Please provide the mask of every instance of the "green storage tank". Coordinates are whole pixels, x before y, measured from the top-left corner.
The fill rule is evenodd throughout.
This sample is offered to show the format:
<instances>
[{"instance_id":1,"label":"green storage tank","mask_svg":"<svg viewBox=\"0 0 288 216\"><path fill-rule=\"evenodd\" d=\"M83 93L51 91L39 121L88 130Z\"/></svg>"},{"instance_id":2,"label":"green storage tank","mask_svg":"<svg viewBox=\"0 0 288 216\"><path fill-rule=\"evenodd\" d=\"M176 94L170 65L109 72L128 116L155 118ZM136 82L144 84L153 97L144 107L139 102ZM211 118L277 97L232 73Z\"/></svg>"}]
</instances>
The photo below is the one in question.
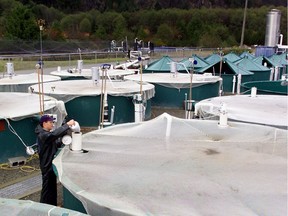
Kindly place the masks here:
<instances>
[{"instance_id":1,"label":"green storage tank","mask_svg":"<svg viewBox=\"0 0 288 216\"><path fill-rule=\"evenodd\" d=\"M190 94L190 83L191 78L190 74L178 73L174 74L170 73L146 73L141 75L141 74L127 76L123 79L129 80L133 80L138 82L142 79L143 82L150 83L155 85L155 97L151 99L152 106L160 107L175 108L183 108L185 99L188 99ZM198 101L204 99L212 97L218 96L222 80L220 77L209 74L205 74L201 75L199 74L194 74L192 82L192 100Z\"/></svg>"},{"instance_id":2,"label":"green storage tank","mask_svg":"<svg viewBox=\"0 0 288 216\"><path fill-rule=\"evenodd\" d=\"M140 84L130 81L119 81L101 80L97 83L91 80L68 80L66 81L62 81L47 83L44 84L44 93L53 97L59 100L63 100L67 111L68 117L77 120L82 127L99 127L102 117L100 113L104 97L107 95L108 115L110 120L113 115L113 124L128 122L134 122L134 95L140 93ZM154 95L154 85L143 83L142 88L143 106L145 106L145 119L150 118L151 112L151 99ZM34 88L37 86L31 86ZM113 107L115 108L113 112Z\"/></svg>"},{"instance_id":3,"label":"green storage tank","mask_svg":"<svg viewBox=\"0 0 288 216\"><path fill-rule=\"evenodd\" d=\"M30 74L26 74L14 75L10 77L7 77L0 79L0 92L28 92L29 85L30 86L38 83L47 82L57 81L61 79L60 77L49 75L45 75L41 76L36 73L32 73ZM37 88L38 90L38 86L35 86L35 90Z\"/></svg>"},{"instance_id":4,"label":"green storage tank","mask_svg":"<svg viewBox=\"0 0 288 216\"><path fill-rule=\"evenodd\" d=\"M25 93L16 93L0 92L0 101L2 102L0 108L0 143L1 147L0 158L0 162L7 162L8 159L11 158L23 156L27 156L26 151L26 146L33 146L36 142L36 136L34 131L38 123L39 118L40 106L39 96L35 94ZM52 97L46 96L44 98L44 112L48 114L53 114L57 115L57 121L56 125L60 126L66 115L64 104L62 101L58 101Z\"/></svg>"}]
</instances>

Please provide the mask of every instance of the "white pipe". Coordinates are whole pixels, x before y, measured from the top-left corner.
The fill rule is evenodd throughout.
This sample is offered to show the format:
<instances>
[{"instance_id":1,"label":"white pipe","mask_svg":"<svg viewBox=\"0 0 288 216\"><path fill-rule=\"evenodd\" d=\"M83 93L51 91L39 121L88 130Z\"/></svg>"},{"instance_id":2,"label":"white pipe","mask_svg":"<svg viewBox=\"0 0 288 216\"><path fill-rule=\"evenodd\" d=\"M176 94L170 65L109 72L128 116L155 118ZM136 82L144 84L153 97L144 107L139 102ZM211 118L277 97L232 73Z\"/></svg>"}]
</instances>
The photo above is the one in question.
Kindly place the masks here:
<instances>
[{"instance_id":1,"label":"white pipe","mask_svg":"<svg viewBox=\"0 0 288 216\"><path fill-rule=\"evenodd\" d=\"M275 66L274 80L275 81L277 81L279 77L279 67Z\"/></svg>"},{"instance_id":2,"label":"white pipe","mask_svg":"<svg viewBox=\"0 0 288 216\"><path fill-rule=\"evenodd\" d=\"M114 105L111 109L110 123L113 124L114 120L115 107Z\"/></svg>"},{"instance_id":3,"label":"white pipe","mask_svg":"<svg viewBox=\"0 0 288 216\"><path fill-rule=\"evenodd\" d=\"M220 111L219 120L219 124L217 124L221 127L227 127L228 125L228 121L227 110L226 105L224 102L220 108L219 113Z\"/></svg>"},{"instance_id":4,"label":"white pipe","mask_svg":"<svg viewBox=\"0 0 288 216\"><path fill-rule=\"evenodd\" d=\"M131 62L125 62L125 63L114 66L114 69L118 69L121 68L126 69L131 66L139 62L138 58L137 60L135 60Z\"/></svg>"},{"instance_id":5,"label":"white pipe","mask_svg":"<svg viewBox=\"0 0 288 216\"><path fill-rule=\"evenodd\" d=\"M277 45L282 45L283 41L283 34L280 34L279 37L280 41L279 39L279 44Z\"/></svg>"},{"instance_id":6,"label":"white pipe","mask_svg":"<svg viewBox=\"0 0 288 216\"><path fill-rule=\"evenodd\" d=\"M236 78L235 74L233 77L232 84L232 94L235 94Z\"/></svg>"},{"instance_id":7,"label":"white pipe","mask_svg":"<svg viewBox=\"0 0 288 216\"><path fill-rule=\"evenodd\" d=\"M238 78L237 87L237 94L240 94L241 90L241 85L242 75L240 74L238 74Z\"/></svg>"},{"instance_id":8,"label":"white pipe","mask_svg":"<svg viewBox=\"0 0 288 216\"><path fill-rule=\"evenodd\" d=\"M171 116L165 115L167 116L165 116L167 120L166 133L166 137L170 137L171 131L172 120Z\"/></svg>"},{"instance_id":9,"label":"white pipe","mask_svg":"<svg viewBox=\"0 0 288 216\"><path fill-rule=\"evenodd\" d=\"M83 68L83 60L77 60L77 68L79 72L80 74Z\"/></svg>"},{"instance_id":10,"label":"white pipe","mask_svg":"<svg viewBox=\"0 0 288 216\"><path fill-rule=\"evenodd\" d=\"M273 66L270 70L270 74L269 81L272 81L273 80L274 72L275 68Z\"/></svg>"}]
</instances>

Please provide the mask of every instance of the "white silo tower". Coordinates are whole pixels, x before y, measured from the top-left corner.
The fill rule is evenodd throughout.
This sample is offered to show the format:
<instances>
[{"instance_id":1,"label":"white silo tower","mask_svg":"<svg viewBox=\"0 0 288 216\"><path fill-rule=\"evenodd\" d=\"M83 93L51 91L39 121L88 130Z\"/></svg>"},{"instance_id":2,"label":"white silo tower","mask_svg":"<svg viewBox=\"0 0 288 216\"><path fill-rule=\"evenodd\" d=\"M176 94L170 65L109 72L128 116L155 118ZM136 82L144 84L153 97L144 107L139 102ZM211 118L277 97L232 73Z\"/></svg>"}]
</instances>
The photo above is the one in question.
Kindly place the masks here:
<instances>
[{"instance_id":1,"label":"white silo tower","mask_svg":"<svg viewBox=\"0 0 288 216\"><path fill-rule=\"evenodd\" d=\"M281 11L277 9L271 9L267 14L266 28L265 41L265 46L271 47L275 47L279 42L280 32L280 25L281 15Z\"/></svg>"}]
</instances>

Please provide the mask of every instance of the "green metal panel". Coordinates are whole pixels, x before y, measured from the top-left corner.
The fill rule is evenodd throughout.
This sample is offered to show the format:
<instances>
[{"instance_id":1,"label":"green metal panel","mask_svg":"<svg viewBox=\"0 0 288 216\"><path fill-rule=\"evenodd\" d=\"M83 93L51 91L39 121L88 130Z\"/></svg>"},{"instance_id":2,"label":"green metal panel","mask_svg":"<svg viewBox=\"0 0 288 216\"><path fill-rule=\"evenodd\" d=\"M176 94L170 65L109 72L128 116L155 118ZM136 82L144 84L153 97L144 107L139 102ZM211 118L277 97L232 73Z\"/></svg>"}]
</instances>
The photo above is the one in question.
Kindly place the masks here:
<instances>
[{"instance_id":1,"label":"green metal panel","mask_svg":"<svg viewBox=\"0 0 288 216\"><path fill-rule=\"evenodd\" d=\"M257 89L257 94L267 94L284 95L288 95L288 86L284 84L286 82L284 81L278 80L280 81L263 81L247 82L242 84L244 91L250 90L252 87L256 87ZM246 94L250 94L250 92L249 92Z\"/></svg>"},{"instance_id":2,"label":"green metal panel","mask_svg":"<svg viewBox=\"0 0 288 216\"><path fill-rule=\"evenodd\" d=\"M65 105L69 118L72 118L78 121L81 126L88 127L95 127L99 126L100 104L100 96L81 96L83 97L78 97L66 103ZM111 115L111 108L115 105L114 122L116 124L130 122L134 122L134 106L132 97L116 96L112 96L108 95L109 119ZM148 101L145 115L146 119L150 117L151 113L151 102Z\"/></svg>"},{"instance_id":3,"label":"green metal panel","mask_svg":"<svg viewBox=\"0 0 288 216\"><path fill-rule=\"evenodd\" d=\"M224 75L221 75L222 80L223 78L223 91L228 93L232 92L233 84L233 76L235 75L231 74L223 74ZM247 82L252 80L252 76L254 75L246 75L241 77L242 81L240 82L244 83L242 82ZM237 85L237 77L236 75L235 91L236 91Z\"/></svg>"},{"instance_id":4,"label":"green metal panel","mask_svg":"<svg viewBox=\"0 0 288 216\"><path fill-rule=\"evenodd\" d=\"M5 127L3 128L5 129L0 131L0 144L1 148L0 155L0 163L7 162L8 158L15 157L23 156L25 157L27 156L25 147L17 136L10 131L8 127L7 122L4 120L0 120L2 125L4 123ZM25 144L29 146L33 145L36 141L35 129L38 123L39 122L32 117L31 118L21 119L23 120L15 121L9 120L10 124L14 129L18 135L23 140Z\"/></svg>"},{"instance_id":5,"label":"green metal panel","mask_svg":"<svg viewBox=\"0 0 288 216\"><path fill-rule=\"evenodd\" d=\"M64 186L63 188L63 207L69 209L77 211L82 213L87 214L87 213L81 202L82 201L80 201L73 196Z\"/></svg>"},{"instance_id":6,"label":"green metal panel","mask_svg":"<svg viewBox=\"0 0 288 216\"><path fill-rule=\"evenodd\" d=\"M266 81L270 79L270 71L251 71L254 73L253 77L253 81L262 81L266 80Z\"/></svg>"},{"instance_id":7,"label":"green metal panel","mask_svg":"<svg viewBox=\"0 0 288 216\"><path fill-rule=\"evenodd\" d=\"M155 85L155 96L153 97L151 102L153 106L177 108L183 108L184 106L185 95L186 93L188 98L189 96L189 88L184 88L180 89L172 88L165 87L158 84L152 84ZM219 82L207 84L192 88L192 100L198 101L212 97L214 97L218 96L219 92Z\"/></svg>"},{"instance_id":8,"label":"green metal panel","mask_svg":"<svg viewBox=\"0 0 288 216\"><path fill-rule=\"evenodd\" d=\"M67 76L63 76L62 75L61 80L66 80L64 81L69 80L84 80L91 79L91 77L89 78L82 76L73 76L69 77Z\"/></svg>"}]
</instances>

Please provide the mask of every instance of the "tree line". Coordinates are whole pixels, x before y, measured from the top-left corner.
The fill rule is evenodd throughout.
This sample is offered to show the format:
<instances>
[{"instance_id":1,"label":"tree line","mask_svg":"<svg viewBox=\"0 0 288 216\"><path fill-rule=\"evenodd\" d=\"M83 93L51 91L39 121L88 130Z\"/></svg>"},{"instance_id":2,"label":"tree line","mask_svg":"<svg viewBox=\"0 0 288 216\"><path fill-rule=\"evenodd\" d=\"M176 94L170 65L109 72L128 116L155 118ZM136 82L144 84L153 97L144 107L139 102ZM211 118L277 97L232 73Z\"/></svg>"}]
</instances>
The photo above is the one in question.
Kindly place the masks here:
<instances>
[{"instance_id":1,"label":"tree line","mask_svg":"<svg viewBox=\"0 0 288 216\"><path fill-rule=\"evenodd\" d=\"M41 4L30 3L28 4L22 4L26 1L4 0L0 0L0 31L2 39L17 40L39 40L39 20L44 20L43 40L63 41L76 40L105 41L112 41L110 40L122 41L126 39L132 40L136 37L144 41L152 41L157 46L216 47L225 47L238 46L240 42L244 9L242 8L206 8L180 9L175 8L159 9L144 9L132 11L127 10L122 12L118 12L113 10L101 11L97 9L93 9L84 12L66 13L58 9ZM265 40L266 18L267 12L276 7L270 6L265 6L258 8L248 8L247 13L244 44L251 46L255 44L263 45ZM286 7L280 6L277 9L281 10L281 33L285 36L283 41L287 41L287 18ZM54 1L50 0L45 2L66 2L64 1ZM103 1L107 4L114 1ZM136 2L134 1L122 1L125 2ZM39 3L44 1L33 1ZM89 1L92 2L102 2L100 1Z\"/></svg>"},{"instance_id":2,"label":"tree line","mask_svg":"<svg viewBox=\"0 0 288 216\"><path fill-rule=\"evenodd\" d=\"M149 10L158 10L170 8L187 9L204 8L214 8L218 7L225 8L243 8L246 0L72 0L74 1L68 0L19 0L24 4L42 4L51 7L56 8L67 13L84 12L89 11L93 9L97 9L101 12L108 11L114 11L119 12L128 11ZM267 5L280 6L286 6L286 2L282 0L252 0L248 1L248 8L255 8Z\"/></svg>"}]
</instances>

